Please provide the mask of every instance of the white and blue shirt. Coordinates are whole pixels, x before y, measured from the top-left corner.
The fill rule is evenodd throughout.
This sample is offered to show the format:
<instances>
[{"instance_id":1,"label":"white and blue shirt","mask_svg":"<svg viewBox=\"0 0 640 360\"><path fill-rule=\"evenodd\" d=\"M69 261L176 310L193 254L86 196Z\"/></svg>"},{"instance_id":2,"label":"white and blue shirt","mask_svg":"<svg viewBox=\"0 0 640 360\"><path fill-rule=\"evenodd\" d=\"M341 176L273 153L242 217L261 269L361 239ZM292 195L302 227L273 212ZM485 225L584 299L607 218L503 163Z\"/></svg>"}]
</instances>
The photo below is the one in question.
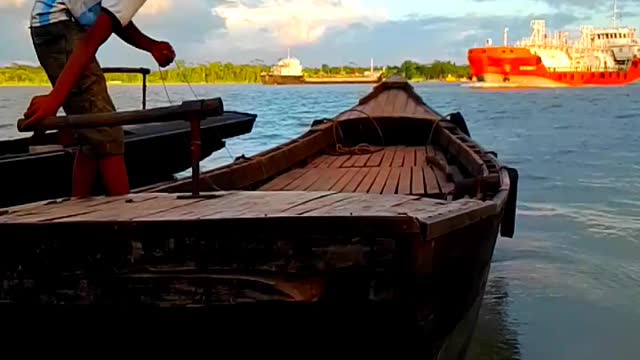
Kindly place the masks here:
<instances>
[{"instance_id":1,"label":"white and blue shirt","mask_svg":"<svg viewBox=\"0 0 640 360\"><path fill-rule=\"evenodd\" d=\"M119 21L122 26L126 26L147 0L35 0L31 18L31 26L36 27L46 25L60 21L71 20L77 21L82 26L89 27L94 24L102 8L112 13Z\"/></svg>"}]
</instances>

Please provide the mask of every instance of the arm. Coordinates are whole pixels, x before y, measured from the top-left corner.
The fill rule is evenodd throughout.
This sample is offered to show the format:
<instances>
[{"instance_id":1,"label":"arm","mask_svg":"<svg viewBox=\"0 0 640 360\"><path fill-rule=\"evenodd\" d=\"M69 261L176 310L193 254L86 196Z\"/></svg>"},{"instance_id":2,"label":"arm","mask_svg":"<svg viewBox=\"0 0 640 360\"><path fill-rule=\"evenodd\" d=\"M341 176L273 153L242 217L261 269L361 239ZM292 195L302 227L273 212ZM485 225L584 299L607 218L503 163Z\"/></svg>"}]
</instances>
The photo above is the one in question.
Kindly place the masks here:
<instances>
[{"instance_id":1,"label":"arm","mask_svg":"<svg viewBox=\"0 0 640 360\"><path fill-rule=\"evenodd\" d=\"M144 51L151 52L154 45L159 42L149 37L140 31L138 27L131 21L129 24L115 31L116 35L128 44L136 48Z\"/></svg>"},{"instance_id":2,"label":"arm","mask_svg":"<svg viewBox=\"0 0 640 360\"><path fill-rule=\"evenodd\" d=\"M57 81L53 89L48 95L44 96L35 97L32 101L24 117L29 120L28 124L32 125L49 116L54 116L64 103L74 87L83 72L93 60L100 46L110 37L114 30L114 25L112 17L105 12L101 12L95 23L87 32L85 36L74 50Z\"/></svg>"},{"instance_id":3,"label":"arm","mask_svg":"<svg viewBox=\"0 0 640 360\"><path fill-rule=\"evenodd\" d=\"M122 28L117 28L115 32L121 39L130 45L141 50L149 52L161 67L165 67L172 63L175 58L175 52L169 43L155 40L142 33L136 25L132 21Z\"/></svg>"}]
</instances>

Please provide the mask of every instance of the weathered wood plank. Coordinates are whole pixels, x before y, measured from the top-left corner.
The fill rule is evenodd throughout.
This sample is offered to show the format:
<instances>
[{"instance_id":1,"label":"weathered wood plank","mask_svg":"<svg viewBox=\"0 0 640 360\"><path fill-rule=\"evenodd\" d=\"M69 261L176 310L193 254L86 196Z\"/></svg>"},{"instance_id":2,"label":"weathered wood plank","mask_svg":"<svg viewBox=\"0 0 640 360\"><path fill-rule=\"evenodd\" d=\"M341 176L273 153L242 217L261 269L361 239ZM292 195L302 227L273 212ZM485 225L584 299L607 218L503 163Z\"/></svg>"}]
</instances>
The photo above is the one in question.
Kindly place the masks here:
<instances>
[{"instance_id":1,"label":"weathered wood plank","mask_svg":"<svg viewBox=\"0 0 640 360\"><path fill-rule=\"evenodd\" d=\"M396 148L392 147L390 148L386 148L382 151L384 151L383 158L381 162L380 167L391 167L396 152Z\"/></svg>"},{"instance_id":2,"label":"weathered wood plank","mask_svg":"<svg viewBox=\"0 0 640 360\"><path fill-rule=\"evenodd\" d=\"M316 168L318 167L326 160L327 156L328 155L320 155L312 160L306 167L309 168Z\"/></svg>"},{"instance_id":3,"label":"weathered wood plank","mask_svg":"<svg viewBox=\"0 0 640 360\"><path fill-rule=\"evenodd\" d=\"M396 193L400 176L401 168L397 167L393 167L387 179L387 181L384 188L382 193L385 194L394 194Z\"/></svg>"},{"instance_id":4,"label":"weathered wood plank","mask_svg":"<svg viewBox=\"0 0 640 360\"><path fill-rule=\"evenodd\" d=\"M345 192L355 192L355 191L366 176L369 170L369 168L360 168L356 174L354 175L352 179L343 190Z\"/></svg>"},{"instance_id":5,"label":"weathered wood plank","mask_svg":"<svg viewBox=\"0 0 640 360\"><path fill-rule=\"evenodd\" d=\"M403 195L410 195L412 189L411 185L412 175L412 167L406 167L406 166L401 168L399 181L398 188L398 194Z\"/></svg>"},{"instance_id":6,"label":"weathered wood plank","mask_svg":"<svg viewBox=\"0 0 640 360\"><path fill-rule=\"evenodd\" d=\"M352 156L342 164L342 167L354 167L355 162L359 160L360 155L354 155Z\"/></svg>"},{"instance_id":7,"label":"weathered wood plank","mask_svg":"<svg viewBox=\"0 0 640 360\"><path fill-rule=\"evenodd\" d=\"M303 215L309 212L331 206L342 201L348 200L354 196L354 194L348 193L334 193L319 197L312 200L296 206L290 208L283 211L283 213L294 215Z\"/></svg>"},{"instance_id":8,"label":"weathered wood plank","mask_svg":"<svg viewBox=\"0 0 640 360\"><path fill-rule=\"evenodd\" d=\"M412 168L411 194L416 195L421 195L425 194L425 187L423 173L422 169L425 165L421 166L417 166Z\"/></svg>"},{"instance_id":9,"label":"weathered wood plank","mask_svg":"<svg viewBox=\"0 0 640 360\"><path fill-rule=\"evenodd\" d=\"M369 195L363 197L361 196L353 197L347 200L336 203L330 206L307 213L308 216L329 215L339 216L341 214L356 214L368 216L395 216L404 215L403 204L415 201L421 201L422 199L417 197L404 195L381 195L377 194L373 196ZM427 208L428 204L423 204L423 208Z\"/></svg>"},{"instance_id":10,"label":"weathered wood plank","mask_svg":"<svg viewBox=\"0 0 640 360\"><path fill-rule=\"evenodd\" d=\"M319 168L327 168L332 167L332 163L336 161L338 157L329 155L324 155L322 156L323 160L316 166Z\"/></svg>"},{"instance_id":11,"label":"weathered wood plank","mask_svg":"<svg viewBox=\"0 0 640 360\"><path fill-rule=\"evenodd\" d=\"M339 168L343 166L343 164L351 158L351 155L341 155L336 157L338 158L331 164L332 169L333 168Z\"/></svg>"},{"instance_id":12,"label":"weathered wood plank","mask_svg":"<svg viewBox=\"0 0 640 360\"><path fill-rule=\"evenodd\" d=\"M405 152L405 148L403 147L398 147L394 155L393 161L391 165L393 167L402 167L404 162Z\"/></svg>"},{"instance_id":13,"label":"weathered wood plank","mask_svg":"<svg viewBox=\"0 0 640 360\"><path fill-rule=\"evenodd\" d=\"M369 168L369 170L367 174L361 183L355 191L355 192L362 193L367 193L373 184L380 171L380 168Z\"/></svg>"},{"instance_id":14,"label":"weathered wood plank","mask_svg":"<svg viewBox=\"0 0 640 360\"><path fill-rule=\"evenodd\" d=\"M365 165L365 166L370 167L380 167L383 158L385 153L383 149L372 154Z\"/></svg>"},{"instance_id":15,"label":"weathered wood plank","mask_svg":"<svg viewBox=\"0 0 640 360\"><path fill-rule=\"evenodd\" d=\"M424 177L426 188L426 193L429 194L436 194L440 193L440 188L439 188L437 179L435 174L430 166L426 166L424 167L423 168Z\"/></svg>"},{"instance_id":16,"label":"weathered wood plank","mask_svg":"<svg viewBox=\"0 0 640 360\"><path fill-rule=\"evenodd\" d=\"M103 206L97 207L95 211L88 213L56 219L55 222L95 222L104 219L116 219L119 221L131 221L135 218L140 217L147 217L162 213L173 209L186 208L198 202L204 201L204 199L178 199L175 195L171 197L159 197L149 201L135 199L109 204L109 206Z\"/></svg>"},{"instance_id":17,"label":"weathered wood plank","mask_svg":"<svg viewBox=\"0 0 640 360\"><path fill-rule=\"evenodd\" d=\"M426 159L426 148L424 147L420 147L416 149L416 166L421 167L421 166L425 166L427 164Z\"/></svg>"},{"instance_id":18,"label":"weathered wood plank","mask_svg":"<svg viewBox=\"0 0 640 360\"><path fill-rule=\"evenodd\" d=\"M45 222L66 217L90 213L95 211L101 206L106 206L112 203L128 200L128 196L119 196L117 197L105 197L78 199L60 202L48 202L43 205L31 207L24 207L18 210L7 209L8 214L4 216L0 217L0 222ZM155 199L158 195L152 194L145 194L139 198L141 201Z\"/></svg>"},{"instance_id":19,"label":"weathered wood plank","mask_svg":"<svg viewBox=\"0 0 640 360\"><path fill-rule=\"evenodd\" d=\"M391 167L384 167L380 168L379 172L374 182L370 188L368 192L368 193L373 194L381 194L384 188L391 171Z\"/></svg>"},{"instance_id":20,"label":"weathered wood plank","mask_svg":"<svg viewBox=\"0 0 640 360\"><path fill-rule=\"evenodd\" d=\"M322 170L313 168L314 169L307 169L307 172L299 178L288 185L283 189L289 191L304 191L320 178L320 174L322 173Z\"/></svg>"},{"instance_id":21,"label":"weathered wood plank","mask_svg":"<svg viewBox=\"0 0 640 360\"><path fill-rule=\"evenodd\" d=\"M346 172L344 176L329 190L331 191L340 192L344 190L345 188L359 171L359 169L355 168L345 168Z\"/></svg>"},{"instance_id":22,"label":"weathered wood plank","mask_svg":"<svg viewBox=\"0 0 640 360\"><path fill-rule=\"evenodd\" d=\"M364 167L370 158L371 157L371 153L368 154L358 155L356 161L355 161L353 166L356 167Z\"/></svg>"},{"instance_id":23,"label":"weathered wood plank","mask_svg":"<svg viewBox=\"0 0 640 360\"><path fill-rule=\"evenodd\" d=\"M414 147L409 147L404 149L405 153L405 156L403 166L406 167L412 167L416 165L416 148Z\"/></svg>"},{"instance_id":24,"label":"weathered wood plank","mask_svg":"<svg viewBox=\"0 0 640 360\"><path fill-rule=\"evenodd\" d=\"M299 178L306 173L307 169L295 169L288 172L278 177L261 187L259 190L264 191L268 191L281 190L291 183Z\"/></svg>"},{"instance_id":25,"label":"weathered wood plank","mask_svg":"<svg viewBox=\"0 0 640 360\"><path fill-rule=\"evenodd\" d=\"M347 169L343 168L337 169L327 169L323 171L318 181L314 182L311 186L306 189L308 191L329 191L346 173Z\"/></svg>"}]
</instances>

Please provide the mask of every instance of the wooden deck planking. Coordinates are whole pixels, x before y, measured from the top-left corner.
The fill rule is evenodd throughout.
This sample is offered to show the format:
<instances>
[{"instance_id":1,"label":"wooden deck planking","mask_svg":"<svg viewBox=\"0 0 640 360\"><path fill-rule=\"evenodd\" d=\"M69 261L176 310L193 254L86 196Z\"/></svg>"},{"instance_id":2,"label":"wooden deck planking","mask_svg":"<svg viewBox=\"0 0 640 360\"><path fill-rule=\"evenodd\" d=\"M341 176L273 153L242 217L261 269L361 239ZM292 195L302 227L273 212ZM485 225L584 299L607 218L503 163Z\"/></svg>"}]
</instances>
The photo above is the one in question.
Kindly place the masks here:
<instances>
[{"instance_id":1,"label":"wooden deck planking","mask_svg":"<svg viewBox=\"0 0 640 360\"><path fill-rule=\"evenodd\" d=\"M422 171L423 166L417 166L412 169L412 180L411 185L412 183L411 193L415 195L421 195L425 194L425 187L423 175L423 169Z\"/></svg>"},{"instance_id":2,"label":"wooden deck planking","mask_svg":"<svg viewBox=\"0 0 640 360\"><path fill-rule=\"evenodd\" d=\"M321 169L317 169L313 168L314 169L307 169L305 174L285 187L284 190L291 191L301 191L305 190L313 184L314 182L318 180L322 171Z\"/></svg>"},{"instance_id":3,"label":"wooden deck planking","mask_svg":"<svg viewBox=\"0 0 640 360\"><path fill-rule=\"evenodd\" d=\"M275 191L284 189L285 187L305 174L307 170L305 169L294 169L278 177L261 187L259 190L264 191Z\"/></svg>"},{"instance_id":4,"label":"wooden deck planking","mask_svg":"<svg viewBox=\"0 0 640 360\"><path fill-rule=\"evenodd\" d=\"M412 167L405 166L401 168L399 180L397 193L403 195L407 195L411 194L412 189L411 185L412 177Z\"/></svg>"},{"instance_id":5,"label":"wooden deck planking","mask_svg":"<svg viewBox=\"0 0 640 360\"><path fill-rule=\"evenodd\" d=\"M422 147L416 149L416 166L421 167L419 166L424 166L427 164L426 157L426 148Z\"/></svg>"},{"instance_id":6,"label":"wooden deck planking","mask_svg":"<svg viewBox=\"0 0 640 360\"><path fill-rule=\"evenodd\" d=\"M396 148L386 148L382 151L384 151L383 158L381 162L380 167L391 167L391 165L395 156L396 150Z\"/></svg>"},{"instance_id":7,"label":"wooden deck planking","mask_svg":"<svg viewBox=\"0 0 640 360\"><path fill-rule=\"evenodd\" d=\"M337 157L335 156L327 155L323 155L322 158L323 160L316 166L319 168L327 168L332 167L332 165L337 159Z\"/></svg>"},{"instance_id":8,"label":"wooden deck planking","mask_svg":"<svg viewBox=\"0 0 640 360\"><path fill-rule=\"evenodd\" d=\"M13 210L9 209L8 217L3 217L4 220L9 219L18 220L29 222L41 222L52 221L56 219L92 213L97 207L104 206L117 202L123 202L129 197L125 196L119 196L117 197L105 197L81 199L69 200L61 202L53 202L49 201L42 205L24 207ZM154 199L159 196L155 194L145 194L138 199L141 201L149 201Z\"/></svg>"},{"instance_id":9,"label":"wooden deck planking","mask_svg":"<svg viewBox=\"0 0 640 360\"><path fill-rule=\"evenodd\" d=\"M330 206L334 205L340 202L345 201L353 197L353 193L336 193L332 194L328 194L325 196L318 197L310 201L289 208L281 212L286 214L295 215L303 215L309 212Z\"/></svg>"},{"instance_id":10,"label":"wooden deck planking","mask_svg":"<svg viewBox=\"0 0 640 360\"><path fill-rule=\"evenodd\" d=\"M109 204L109 206L102 206L94 207L95 211L87 213L58 218L54 222L95 222L105 218L116 218L122 221L131 221L136 218L141 217L148 217L175 209L185 209L197 203L204 201L204 199L178 199L175 197L161 197L155 198L151 201L138 201L137 199L131 202L127 203L123 201Z\"/></svg>"},{"instance_id":11,"label":"wooden deck planking","mask_svg":"<svg viewBox=\"0 0 640 360\"><path fill-rule=\"evenodd\" d=\"M370 167L380 167L385 153L384 148L383 149L374 153L373 152L365 165L365 166Z\"/></svg>"},{"instance_id":12,"label":"wooden deck planking","mask_svg":"<svg viewBox=\"0 0 640 360\"><path fill-rule=\"evenodd\" d=\"M321 163L326 159L326 155L320 155L311 161L307 166L307 167L312 168L318 167L320 163Z\"/></svg>"},{"instance_id":13,"label":"wooden deck planking","mask_svg":"<svg viewBox=\"0 0 640 360\"><path fill-rule=\"evenodd\" d=\"M427 200L419 197L403 195L379 195L377 194L373 196L359 197L353 197L313 211L305 214L311 216L333 216L341 214L363 214L380 216L381 215L391 216L398 215L399 211L393 207L402 207L403 205L416 200L420 201ZM416 205L410 205L412 208Z\"/></svg>"},{"instance_id":14,"label":"wooden deck planking","mask_svg":"<svg viewBox=\"0 0 640 360\"><path fill-rule=\"evenodd\" d=\"M397 167L393 167L387 179L386 183L382 192L384 194L393 194L397 191L398 183L400 176L401 168Z\"/></svg>"},{"instance_id":15,"label":"wooden deck planking","mask_svg":"<svg viewBox=\"0 0 640 360\"><path fill-rule=\"evenodd\" d=\"M338 169L328 169L321 174L319 179L306 189L308 191L329 191L346 173L347 169L343 168Z\"/></svg>"},{"instance_id":16,"label":"wooden deck planking","mask_svg":"<svg viewBox=\"0 0 640 360\"><path fill-rule=\"evenodd\" d=\"M375 224L380 216L386 221L400 221L403 230L417 233L421 231L418 221L426 225L426 239L431 239L496 213L495 203L470 199L461 199L453 201L441 201L414 196L324 192L273 192L236 191L215 193L222 196L196 199L180 199L174 194L156 194L155 198L142 199L140 194L133 194L115 203L95 204L100 199L92 199L82 202L82 206L90 205L99 215L89 221L81 216L74 218L55 219L50 221L37 221L24 214L36 215L40 211L49 212L50 205L42 205L26 210L8 209L9 214L0 215L0 231L11 229L18 231L17 225L27 229L37 224L39 229L61 235L58 231L69 227L55 228L62 224L84 224L94 226L95 232L107 227L113 231L119 231L125 236L131 229L128 224L136 223L135 229L144 231L167 221L177 230L191 227L201 221L220 220L206 224L208 230L214 235L218 226L224 226L241 218L250 219L256 224L261 224L258 229L248 229L257 232L265 230L281 231L282 223L272 219L285 216L288 221L295 223L296 219L314 217L346 218L350 221L359 219L369 224ZM81 200L73 200L68 204L57 204L59 208L77 209ZM134 217L143 213L141 203L150 202L144 208L152 210L143 215ZM320 220L319 225L327 225L326 220ZM117 204L120 211L111 211ZM411 223L416 226L407 228Z\"/></svg>"},{"instance_id":17,"label":"wooden deck planking","mask_svg":"<svg viewBox=\"0 0 640 360\"><path fill-rule=\"evenodd\" d=\"M416 165L416 154L417 148L413 147L409 147L404 149L405 155L403 165L405 167L412 167Z\"/></svg>"},{"instance_id":18,"label":"wooden deck planking","mask_svg":"<svg viewBox=\"0 0 640 360\"><path fill-rule=\"evenodd\" d=\"M365 177L358 187L356 188L355 192L362 193L367 193L373 184L377 177L380 171L380 168L369 168L367 175Z\"/></svg>"},{"instance_id":19,"label":"wooden deck planking","mask_svg":"<svg viewBox=\"0 0 640 360\"><path fill-rule=\"evenodd\" d=\"M338 168L342 167L345 162L349 160L352 156L350 155L339 155L341 156L337 156L337 158L331 165L332 168Z\"/></svg>"},{"instance_id":20,"label":"wooden deck planking","mask_svg":"<svg viewBox=\"0 0 640 360\"><path fill-rule=\"evenodd\" d=\"M391 171L391 167L381 167L375 180L368 192L372 194L381 194L386 184L386 182L389 176Z\"/></svg>"},{"instance_id":21,"label":"wooden deck planking","mask_svg":"<svg viewBox=\"0 0 640 360\"><path fill-rule=\"evenodd\" d=\"M369 154L365 154L356 156L356 159L353 165L353 167L365 167L366 163L367 163L371 156L370 152Z\"/></svg>"},{"instance_id":22,"label":"wooden deck planking","mask_svg":"<svg viewBox=\"0 0 640 360\"><path fill-rule=\"evenodd\" d=\"M395 152L393 160L391 164L392 167L402 167L404 162L405 152L405 148L403 147L399 147Z\"/></svg>"},{"instance_id":23,"label":"wooden deck planking","mask_svg":"<svg viewBox=\"0 0 640 360\"><path fill-rule=\"evenodd\" d=\"M431 195L434 194L439 194L440 192L440 188L439 188L437 179L435 174L431 167L432 166L426 166L422 168L424 175L426 193Z\"/></svg>"},{"instance_id":24,"label":"wooden deck planking","mask_svg":"<svg viewBox=\"0 0 640 360\"><path fill-rule=\"evenodd\" d=\"M344 176L341 177L339 181L334 184L329 190L332 191L341 192L349 183L357 173L360 170L356 168L345 168L346 172L345 172Z\"/></svg>"},{"instance_id":25,"label":"wooden deck planking","mask_svg":"<svg viewBox=\"0 0 640 360\"><path fill-rule=\"evenodd\" d=\"M358 169L357 173L355 174L351 180L343 190L345 192L355 192L355 191L366 176L369 170L368 168L360 168L362 169Z\"/></svg>"},{"instance_id":26,"label":"wooden deck planking","mask_svg":"<svg viewBox=\"0 0 640 360\"><path fill-rule=\"evenodd\" d=\"M354 167L355 162L358 160L360 155L352 155L351 157L344 162L341 166L342 167Z\"/></svg>"}]
</instances>

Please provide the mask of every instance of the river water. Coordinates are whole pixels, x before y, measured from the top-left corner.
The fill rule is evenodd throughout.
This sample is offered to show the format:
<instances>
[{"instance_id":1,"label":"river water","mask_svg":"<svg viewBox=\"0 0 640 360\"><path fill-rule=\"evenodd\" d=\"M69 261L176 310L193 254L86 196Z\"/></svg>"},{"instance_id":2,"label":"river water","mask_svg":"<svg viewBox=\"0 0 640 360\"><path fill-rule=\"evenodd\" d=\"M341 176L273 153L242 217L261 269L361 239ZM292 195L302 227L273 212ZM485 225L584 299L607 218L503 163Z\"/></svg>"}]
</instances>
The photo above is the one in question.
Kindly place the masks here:
<instances>
[{"instance_id":1,"label":"river water","mask_svg":"<svg viewBox=\"0 0 640 360\"><path fill-rule=\"evenodd\" d=\"M518 168L520 176L517 234L514 239L499 239L487 292L471 353L473 359L639 359L640 351L636 346L640 336L640 179L640 101L640 87L526 90L507 91L471 89L455 84L420 84L415 86L428 104L444 114L460 110L467 120L472 136L487 149L496 151L506 164ZM258 85L241 86L198 86L193 88L199 97L223 97L226 109L256 113L258 117L253 133L228 141L228 150L221 150L203 163L205 168L221 165L242 154L249 156L302 134L314 119L330 117L353 105L370 90L369 86L352 85L336 86L265 87ZM18 137L14 124L33 95L48 91L44 88L0 88L0 138ZM135 87L111 87L112 94L119 110L140 107L140 90ZM188 87L176 86L167 89L173 103L194 98ZM168 101L162 87L150 87L149 107L167 105Z\"/></svg>"}]
</instances>

